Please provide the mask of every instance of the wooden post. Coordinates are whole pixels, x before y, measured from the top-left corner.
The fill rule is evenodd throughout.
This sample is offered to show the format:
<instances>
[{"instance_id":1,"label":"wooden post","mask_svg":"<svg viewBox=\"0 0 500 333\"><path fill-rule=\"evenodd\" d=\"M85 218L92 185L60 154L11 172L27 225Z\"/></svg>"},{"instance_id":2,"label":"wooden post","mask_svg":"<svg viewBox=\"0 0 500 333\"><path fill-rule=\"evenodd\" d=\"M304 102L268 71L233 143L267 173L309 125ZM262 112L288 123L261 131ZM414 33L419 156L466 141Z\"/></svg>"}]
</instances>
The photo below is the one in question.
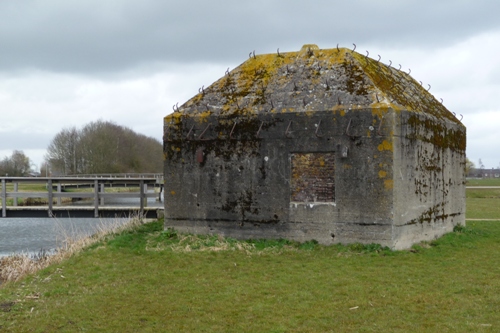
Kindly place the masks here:
<instances>
[{"instance_id":1,"label":"wooden post","mask_svg":"<svg viewBox=\"0 0 500 333\"><path fill-rule=\"evenodd\" d=\"M104 193L105 191L105 185L106 184L102 183L100 185L100 193ZM100 199L100 205L103 206L104 206L105 202L104 201L104 196L101 196Z\"/></svg>"},{"instance_id":2,"label":"wooden post","mask_svg":"<svg viewBox=\"0 0 500 333\"><path fill-rule=\"evenodd\" d=\"M97 218L99 217L99 186L98 181L96 178L94 181L94 206L95 208L94 213L94 217Z\"/></svg>"},{"instance_id":3,"label":"wooden post","mask_svg":"<svg viewBox=\"0 0 500 333\"><path fill-rule=\"evenodd\" d=\"M48 217L52 217L53 215L52 211L53 209L53 194L52 179L49 179L47 184L48 194Z\"/></svg>"},{"instance_id":4,"label":"wooden post","mask_svg":"<svg viewBox=\"0 0 500 333\"><path fill-rule=\"evenodd\" d=\"M61 193L61 183L58 183L57 186L57 193ZM61 199L62 199L59 195L57 198L57 205L61 205Z\"/></svg>"},{"instance_id":5,"label":"wooden post","mask_svg":"<svg viewBox=\"0 0 500 333\"><path fill-rule=\"evenodd\" d=\"M140 186L139 184L140 190L140 214L142 215L144 212L144 199L145 195L144 186L144 182L141 178L140 182Z\"/></svg>"},{"instance_id":6,"label":"wooden post","mask_svg":"<svg viewBox=\"0 0 500 333\"><path fill-rule=\"evenodd\" d=\"M13 199L13 206L18 206L18 199L19 198L15 197ZM14 182L14 192L17 193L18 191L18 183L16 182Z\"/></svg>"},{"instance_id":7,"label":"wooden post","mask_svg":"<svg viewBox=\"0 0 500 333\"><path fill-rule=\"evenodd\" d=\"M7 213L6 215L6 183L5 179L3 179L1 180L2 188L2 217L6 217Z\"/></svg>"}]
</instances>

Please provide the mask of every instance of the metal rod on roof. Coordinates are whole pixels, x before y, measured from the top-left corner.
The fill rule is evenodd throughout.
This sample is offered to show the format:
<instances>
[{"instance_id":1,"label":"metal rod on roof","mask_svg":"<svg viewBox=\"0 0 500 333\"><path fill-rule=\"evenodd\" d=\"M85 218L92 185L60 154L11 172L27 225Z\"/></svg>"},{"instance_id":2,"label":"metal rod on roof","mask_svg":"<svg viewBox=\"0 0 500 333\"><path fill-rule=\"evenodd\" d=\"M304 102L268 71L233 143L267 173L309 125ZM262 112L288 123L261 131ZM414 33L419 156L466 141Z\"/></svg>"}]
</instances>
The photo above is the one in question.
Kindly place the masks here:
<instances>
[{"instance_id":1,"label":"metal rod on roof","mask_svg":"<svg viewBox=\"0 0 500 333\"><path fill-rule=\"evenodd\" d=\"M203 136L208 129L211 125L210 122L201 134L200 133L199 139L201 140Z\"/></svg>"},{"instance_id":2,"label":"metal rod on roof","mask_svg":"<svg viewBox=\"0 0 500 333\"><path fill-rule=\"evenodd\" d=\"M382 135L380 131L381 131L381 128L383 121L385 115L383 116L382 117L380 123L377 130L377 135L380 136Z\"/></svg>"},{"instance_id":3,"label":"metal rod on roof","mask_svg":"<svg viewBox=\"0 0 500 333\"><path fill-rule=\"evenodd\" d=\"M233 139L232 135L237 123L237 121L234 121L234 123L232 129L230 133L230 139Z\"/></svg>"},{"instance_id":4,"label":"metal rod on roof","mask_svg":"<svg viewBox=\"0 0 500 333\"><path fill-rule=\"evenodd\" d=\"M189 137L194 127L194 123L186 136L186 140L187 138L189 141Z\"/></svg>"},{"instance_id":5,"label":"metal rod on roof","mask_svg":"<svg viewBox=\"0 0 500 333\"><path fill-rule=\"evenodd\" d=\"M292 123L292 120L290 120L286 130L285 132L285 136L288 136L289 132L289 129Z\"/></svg>"},{"instance_id":6,"label":"metal rod on roof","mask_svg":"<svg viewBox=\"0 0 500 333\"><path fill-rule=\"evenodd\" d=\"M320 119L317 125L317 127L315 133L316 137L323 137L323 135L319 135L318 133L321 123L321 119Z\"/></svg>"},{"instance_id":7,"label":"metal rod on roof","mask_svg":"<svg viewBox=\"0 0 500 333\"><path fill-rule=\"evenodd\" d=\"M259 136L259 134L264 123L264 121L261 121L261 123L257 132L256 135L257 139Z\"/></svg>"},{"instance_id":8,"label":"metal rod on roof","mask_svg":"<svg viewBox=\"0 0 500 333\"><path fill-rule=\"evenodd\" d=\"M346 135L350 137L352 136L349 134L349 130L352 119L350 119L346 129L345 132Z\"/></svg>"}]
</instances>

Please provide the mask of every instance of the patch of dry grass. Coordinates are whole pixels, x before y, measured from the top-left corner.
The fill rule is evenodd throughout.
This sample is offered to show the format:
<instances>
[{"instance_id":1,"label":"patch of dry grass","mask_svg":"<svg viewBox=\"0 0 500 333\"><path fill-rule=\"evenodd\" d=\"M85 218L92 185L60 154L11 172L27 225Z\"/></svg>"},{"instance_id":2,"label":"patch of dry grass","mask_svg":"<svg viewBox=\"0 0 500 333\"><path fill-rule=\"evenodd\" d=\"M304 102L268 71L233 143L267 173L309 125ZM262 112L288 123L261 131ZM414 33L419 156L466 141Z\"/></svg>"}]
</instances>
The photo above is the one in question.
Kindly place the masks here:
<instances>
[{"instance_id":1,"label":"patch of dry grass","mask_svg":"<svg viewBox=\"0 0 500 333\"><path fill-rule=\"evenodd\" d=\"M129 220L125 221L117 219L110 223L105 223L102 221L96 226L91 235L77 235L63 227L61 223L57 230L59 239L61 239L62 246L53 253L42 252L32 255L25 253L15 254L0 258L0 282L18 281L27 275L35 273L53 264L59 263L79 252L91 245L104 239L110 235L114 234L143 223L142 216L132 216Z\"/></svg>"}]
</instances>

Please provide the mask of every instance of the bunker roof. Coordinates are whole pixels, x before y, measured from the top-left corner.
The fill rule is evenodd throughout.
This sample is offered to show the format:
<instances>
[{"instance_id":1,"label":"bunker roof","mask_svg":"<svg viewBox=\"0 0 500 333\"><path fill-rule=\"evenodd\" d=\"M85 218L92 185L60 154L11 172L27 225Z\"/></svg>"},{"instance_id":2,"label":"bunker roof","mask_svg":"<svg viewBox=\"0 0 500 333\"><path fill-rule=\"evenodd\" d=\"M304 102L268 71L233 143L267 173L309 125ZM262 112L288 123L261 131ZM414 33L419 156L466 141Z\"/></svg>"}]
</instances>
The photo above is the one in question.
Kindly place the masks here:
<instances>
[{"instance_id":1,"label":"bunker roof","mask_svg":"<svg viewBox=\"0 0 500 333\"><path fill-rule=\"evenodd\" d=\"M260 55L250 54L249 59L231 71L226 71L225 75L208 87L200 88L199 93L176 110L177 115L194 116L207 116L211 115L222 116L254 115L271 112L299 112L332 111L344 109L389 108L429 114L437 118L460 124L459 120L438 101L418 82L411 77L408 73L346 48L320 49L317 45L304 45L299 52L276 53Z\"/></svg>"}]
</instances>

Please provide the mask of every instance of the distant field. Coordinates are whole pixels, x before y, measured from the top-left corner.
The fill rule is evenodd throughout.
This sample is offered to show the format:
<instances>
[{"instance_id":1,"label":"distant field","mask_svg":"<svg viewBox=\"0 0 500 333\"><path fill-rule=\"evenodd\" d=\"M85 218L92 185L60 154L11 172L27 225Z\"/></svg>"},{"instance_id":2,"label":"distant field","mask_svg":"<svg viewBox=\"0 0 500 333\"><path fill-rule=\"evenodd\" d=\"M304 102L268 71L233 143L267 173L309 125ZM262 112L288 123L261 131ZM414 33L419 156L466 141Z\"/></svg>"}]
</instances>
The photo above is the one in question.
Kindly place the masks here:
<instances>
[{"instance_id":1,"label":"distant field","mask_svg":"<svg viewBox=\"0 0 500 333\"><path fill-rule=\"evenodd\" d=\"M471 219L500 219L500 189L484 189L466 188L466 218ZM481 185L484 186L495 186L493 185Z\"/></svg>"},{"instance_id":2,"label":"distant field","mask_svg":"<svg viewBox=\"0 0 500 333\"><path fill-rule=\"evenodd\" d=\"M500 186L500 178L485 178L483 179L467 179L466 186Z\"/></svg>"}]
</instances>

